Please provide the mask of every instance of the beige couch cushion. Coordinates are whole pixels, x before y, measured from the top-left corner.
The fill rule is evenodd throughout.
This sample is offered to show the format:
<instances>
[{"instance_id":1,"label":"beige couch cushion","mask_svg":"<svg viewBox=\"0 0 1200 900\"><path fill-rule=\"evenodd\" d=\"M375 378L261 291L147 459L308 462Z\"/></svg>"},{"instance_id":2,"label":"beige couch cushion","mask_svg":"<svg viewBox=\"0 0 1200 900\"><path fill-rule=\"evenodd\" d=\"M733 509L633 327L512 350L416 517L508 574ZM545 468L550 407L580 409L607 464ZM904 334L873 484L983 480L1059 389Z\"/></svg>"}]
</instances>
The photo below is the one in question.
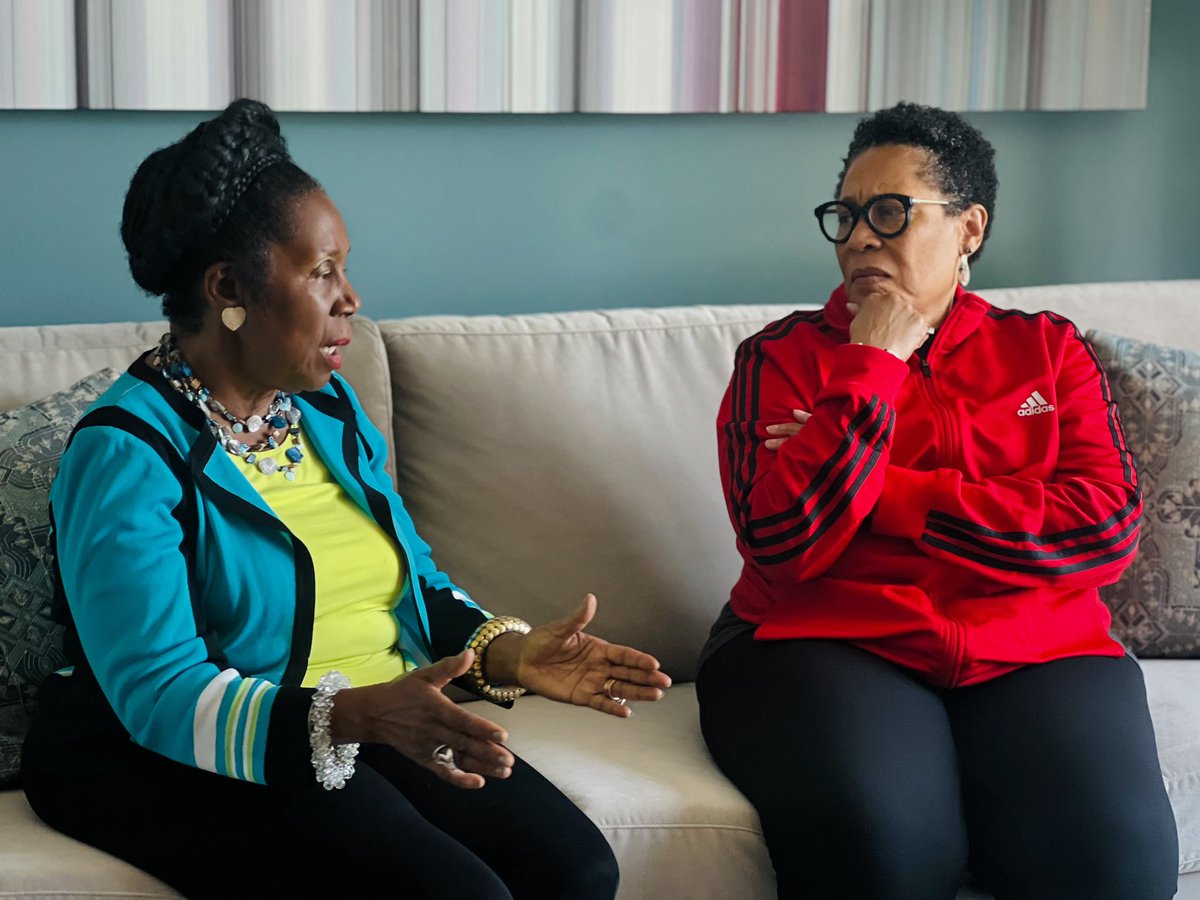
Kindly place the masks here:
<instances>
[{"instance_id":1,"label":"beige couch cushion","mask_svg":"<svg viewBox=\"0 0 1200 900\"><path fill-rule=\"evenodd\" d=\"M995 306L1030 311L1050 310L1071 319L1082 332L1097 329L1145 341L1200 351L1200 280L1106 283L981 290L980 294Z\"/></svg>"},{"instance_id":2,"label":"beige couch cushion","mask_svg":"<svg viewBox=\"0 0 1200 900\"><path fill-rule=\"evenodd\" d=\"M161 321L154 322L15 327L0 328L0 410L7 410L47 396L104 367L114 367L123 372L136 356L157 343L167 324ZM343 374L355 389L368 415L390 440L392 405L386 377L386 358L376 322L356 316L353 320L352 343L346 350Z\"/></svg>"},{"instance_id":3,"label":"beige couch cushion","mask_svg":"<svg viewBox=\"0 0 1200 900\"><path fill-rule=\"evenodd\" d=\"M535 697L522 699L509 711L489 709L484 713L509 730L511 748L546 776L599 825L620 861L622 900L658 898L774 898L775 883L757 815L752 806L713 765L700 735L694 685L684 684L672 688L660 703L639 706L634 717L623 721L585 708L566 706Z\"/></svg>"},{"instance_id":4,"label":"beige couch cushion","mask_svg":"<svg viewBox=\"0 0 1200 900\"><path fill-rule=\"evenodd\" d=\"M1178 826L1181 873L1200 873L1200 662L1199 660L1143 660L1148 695L1163 776ZM1200 898L1200 874L1196 874L1188 882ZM1181 891L1180 898L1191 895Z\"/></svg>"},{"instance_id":5,"label":"beige couch cushion","mask_svg":"<svg viewBox=\"0 0 1200 900\"><path fill-rule=\"evenodd\" d=\"M0 898L35 898L39 900L129 897L144 900L180 897L177 893L155 878L109 855L54 831L40 821L29 806L23 791L0 791Z\"/></svg>"},{"instance_id":6,"label":"beige couch cushion","mask_svg":"<svg viewBox=\"0 0 1200 900\"><path fill-rule=\"evenodd\" d=\"M398 486L422 536L432 545L437 562L486 608L543 622L568 612L588 590L600 598L597 633L653 652L676 679L692 679L702 641L739 572L740 562L721 496L716 457L715 417L739 341L791 308L732 306L493 317L429 317L381 322L394 391Z\"/></svg>"},{"instance_id":7,"label":"beige couch cushion","mask_svg":"<svg viewBox=\"0 0 1200 900\"><path fill-rule=\"evenodd\" d=\"M622 862L621 900L673 897L763 900L774 897L774 884L758 818L751 805L712 764L700 736L694 686L686 684L673 687L661 703L638 706L634 719L620 720L534 698L521 699L511 711L488 709L485 713L510 730L510 747L547 776L600 826ZM1200 872L1200 666L1195 661L1149 660L1143 666L1164 776L1179 828L1181 873ZM1199 875L1187 878L1179 897L1200 897ZM958 900L988 896L963 889ZM688 872L686 885L678 881L680 872Z\"/></svg>"}]
</instances>

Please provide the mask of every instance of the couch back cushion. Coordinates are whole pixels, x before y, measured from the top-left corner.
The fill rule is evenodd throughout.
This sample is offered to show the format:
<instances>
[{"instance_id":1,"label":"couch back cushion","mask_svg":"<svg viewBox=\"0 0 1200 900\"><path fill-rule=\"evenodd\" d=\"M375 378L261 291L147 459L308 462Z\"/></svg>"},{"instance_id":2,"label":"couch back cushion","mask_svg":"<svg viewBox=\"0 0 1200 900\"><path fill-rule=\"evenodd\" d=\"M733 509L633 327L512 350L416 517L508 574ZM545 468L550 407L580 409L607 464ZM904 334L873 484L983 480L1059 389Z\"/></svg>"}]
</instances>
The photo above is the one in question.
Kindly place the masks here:
<instances>
[{"instance_id":1,"label":"couch back cushion","mask_svg":"<svg viewBox=\"0 0 1200 900\"><path fill-rule=\"evenodd\" d=\"M980 294L996 307L1015 308L1033 312L1047 309L1071 319L1083 333L1095 329L1144 341L1200 351L1200 280L1103 283L981 290Z\"/></svg>"},{"instance_id":2,"label":"couch back cushion","mask_svg":"<svg viewBox=\"0 0 1200 900\"><path fill-rule=\"evenodd\" d=\"M488 609L542 622L567 612L585 591L595 591L601 601L596 633L653 651L676 679L691 678L708 626L725 600L741 566L720 492L716 458L715 418L738 342L796 307L780 305L613 311L501 317L427 317L381 322L394 389L398 487L440 565ZM1081 325L1200 348L1200 281L1037 287L980 292L997 306L1061 312Z\"/></svg>"},{"instance_id":3,"label":"couch back cushion","mask_svg":"<svg viewBox=\"0 0 1200 900\"><path fill-rule=\"evenodd\" d=\"M494 317L432 317L380 322L393 379L398 486L422 536L433 546L435 561L486 608L541 623L568 613L588 590L600 598L596 634L653 652L675 679L693 678L698 651L741 566L721 495L716 456L715 418L738 342L794 307L728 306Z\"/></svg>"},{"instance_id":4,"label":"couch back cushion","mask_svg":"<svg viewBox=\"0 0 1200 900\"><path fill-rule=\"evenodd\" d=\"M0 328L0 411L12 409L60 390L92 372L108 366L124 371L137 355L155 345L167 327L164 321L149 322L63 325ZM374 321L357 316L353 321L352 342L344 354L345 364L342 373L353 386L370 418L386 435L390 436L391 396L387 383L386 358L378 328Z\"/></svg>"}]
</instances>

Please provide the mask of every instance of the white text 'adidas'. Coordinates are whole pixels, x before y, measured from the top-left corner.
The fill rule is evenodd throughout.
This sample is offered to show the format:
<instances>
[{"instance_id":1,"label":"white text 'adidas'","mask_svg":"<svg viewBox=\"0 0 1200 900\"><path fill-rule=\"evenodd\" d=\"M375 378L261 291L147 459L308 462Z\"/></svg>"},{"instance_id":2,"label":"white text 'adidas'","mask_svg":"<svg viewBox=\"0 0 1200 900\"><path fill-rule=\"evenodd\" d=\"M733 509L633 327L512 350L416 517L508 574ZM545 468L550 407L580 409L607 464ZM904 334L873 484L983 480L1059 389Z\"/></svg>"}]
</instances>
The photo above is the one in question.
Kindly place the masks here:
<instances>
[{"instance_id":1,"label":"white text 'adidas'","mask_svg":"<svg viewBox=\"0 0 1200 900\"><path fill-rule=\"evenodd\" d=\"M1035 390L1030 395L1017 410L1017 416L1029 416L1038 415L1055 411L1055 406L1049 403L1045 399L1039 392Z\"/></svg>"}]
</instances>

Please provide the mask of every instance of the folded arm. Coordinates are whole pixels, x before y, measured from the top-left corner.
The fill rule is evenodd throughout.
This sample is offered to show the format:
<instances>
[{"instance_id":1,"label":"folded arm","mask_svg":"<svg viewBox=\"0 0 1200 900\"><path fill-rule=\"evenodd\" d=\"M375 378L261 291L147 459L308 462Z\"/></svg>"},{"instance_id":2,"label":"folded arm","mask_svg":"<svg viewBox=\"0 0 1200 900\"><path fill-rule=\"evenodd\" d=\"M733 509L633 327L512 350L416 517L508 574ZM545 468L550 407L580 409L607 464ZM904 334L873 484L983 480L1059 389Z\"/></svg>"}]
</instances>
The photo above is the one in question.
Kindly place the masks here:
<instances>
[{"instance_id":1,"label":"folded arm","mask_svg":"<svg viewBox=\"0 0 1200 900\"><path fill-rule=\"evenodd\" d=\"M798 371L806 355L792 351L788 361L782 360L770 328L741 345L718 420L719 462L727 505L743 558L759 567L765 578L792 583L817 577L833 563L873 509L883 487L895 418L893 400L908 371L907 365L885 351L870 346L844 345L836 349L834 363L823 385L817 385L818 373ZM774 450L767 426L793 421L793 408L812 412L802 431Z\"/></svg>"}]
</instances>

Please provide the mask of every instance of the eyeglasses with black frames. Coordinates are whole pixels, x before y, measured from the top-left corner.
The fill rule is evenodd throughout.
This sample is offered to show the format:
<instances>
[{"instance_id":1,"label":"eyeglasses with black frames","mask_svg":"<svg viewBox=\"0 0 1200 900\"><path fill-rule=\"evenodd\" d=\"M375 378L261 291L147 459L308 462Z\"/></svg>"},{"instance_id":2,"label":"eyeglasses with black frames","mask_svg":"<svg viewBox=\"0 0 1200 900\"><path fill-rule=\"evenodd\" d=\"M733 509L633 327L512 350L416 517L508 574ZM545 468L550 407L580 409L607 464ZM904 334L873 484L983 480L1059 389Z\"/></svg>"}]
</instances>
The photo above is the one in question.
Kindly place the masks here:
<instances>
[{"instance_id":1,"label":"eyeglasses with black frames","mask_svg":"<svg viewBox=\"0 0 1200 900\"><path fill-rule=\"evenodd\" d=\"M953 205L954 201L915 198L904 194L889 193L873 196L861 206L848 201L831 201L818 206L814 211L824 237L835 244L845 243L856 227L860 218L865 215L867 223L874 233L883 238L893 238L903 234L910 224L912 207L918 204Z\"/></svg>"}]
</instances>

